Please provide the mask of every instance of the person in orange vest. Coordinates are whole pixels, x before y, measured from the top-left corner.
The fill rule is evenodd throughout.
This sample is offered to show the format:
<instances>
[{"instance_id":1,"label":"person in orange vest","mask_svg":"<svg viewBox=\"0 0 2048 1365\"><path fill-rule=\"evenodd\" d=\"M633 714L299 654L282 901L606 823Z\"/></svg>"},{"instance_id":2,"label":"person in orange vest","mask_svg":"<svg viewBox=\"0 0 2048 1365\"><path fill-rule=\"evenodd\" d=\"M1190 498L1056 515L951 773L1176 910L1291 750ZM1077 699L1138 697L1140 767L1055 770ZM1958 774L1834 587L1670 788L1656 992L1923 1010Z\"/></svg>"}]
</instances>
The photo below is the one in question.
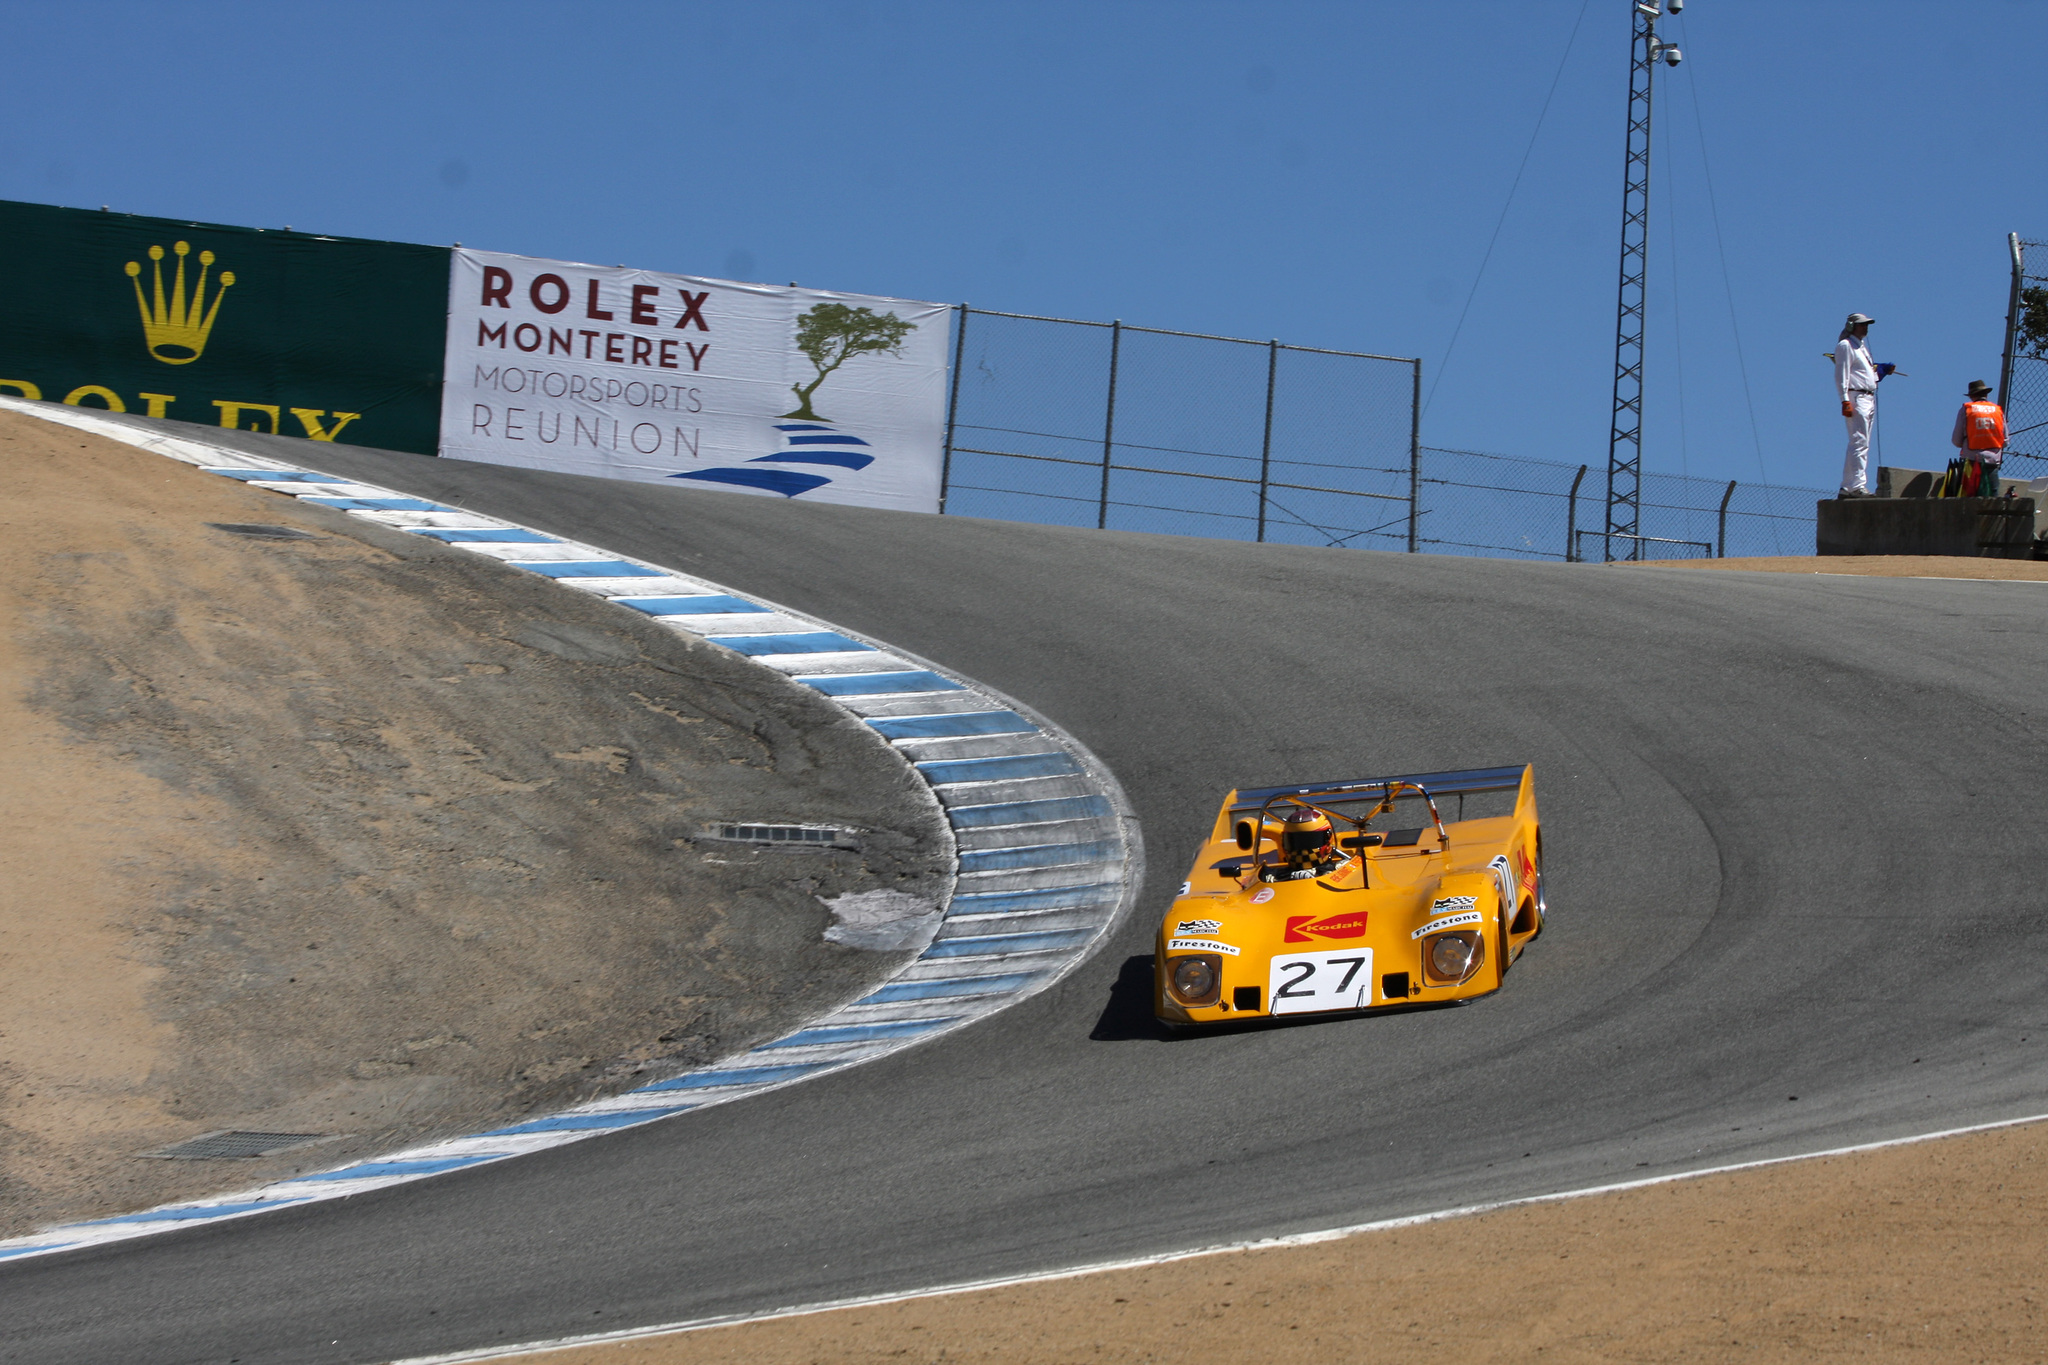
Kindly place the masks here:
<instances>
[{"instance_id":1,"label":"person in orange vest","mask_svg":"<svg viewBox=\"0 0 2048 1365\"><path fill-rule=\"evenodd\" d=\"M1983 380L1973 380L1968 387L1968 400L1959 410L1952 433L1952 443L1980 472L1972 495L1980 497L1998 497L2002 455L2007 443L2006 419L2001 407L1988 399L1992 388Z\"/></svg>"}]
</instances>

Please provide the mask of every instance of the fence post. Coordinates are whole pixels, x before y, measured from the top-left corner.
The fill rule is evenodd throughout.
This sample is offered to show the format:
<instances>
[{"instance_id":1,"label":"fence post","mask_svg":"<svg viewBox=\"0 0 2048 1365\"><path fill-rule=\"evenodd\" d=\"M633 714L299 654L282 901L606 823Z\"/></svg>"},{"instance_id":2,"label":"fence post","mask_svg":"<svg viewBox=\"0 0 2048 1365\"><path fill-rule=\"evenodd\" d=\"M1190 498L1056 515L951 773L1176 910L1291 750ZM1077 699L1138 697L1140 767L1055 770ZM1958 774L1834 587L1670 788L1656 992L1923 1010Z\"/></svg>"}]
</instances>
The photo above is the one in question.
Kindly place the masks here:
<instances>
[{"instance_id":1,"label":"fence post","mask_svg":"<svg viewBox=\"0 0 2048 1365\"><path fill-rule=\"evenodd\" d=\"M1726 558L1726 532L1727 510L1738 482L1732 479L1728 484L1719 506L1718 519L1717 551L1716 558Z\"/></svg>"},{"instance_id":2,"label":"fence post","mask_svg":"<svg viewBox=\"0 0 2048 1365\"><path fill-rule=\"evenodd\" d=\"M1269 342L1269 367L1261 461L1256 541L1263 543L1266 532L1270 467L1270 456L1277 368L1277 354L1280 343L1275 338Z\"/></svg>"},{"instance_id":3,"label":"fence post","mask_svg":"<svg viewBox=\"0 0 2048 1365\"><path fill-rule=\"evenodd\" d=\"M1422 363L1419 358L1413 361L1411 404L1411 457L1407 552L1414 553L1418 550L1419 516L1420 454L1419 427L1422 393Z\"/></svg>"},{"instance_id":4,"label":"fence post","mask_svg":"<svg viewBox=\"0 0 2048 1365\"><path fill-rule=\"evenodd\" d=\"M1120 345L1121 323L1119 318L1112 323L1112 344L1108 382L1098 522L1098 529L1106 529L1107 512L1109 500L1113 444L1114 417Z\"/></svg>"},{"instance_id":5,"label":"fence post","mask_svg":"<svg viewBox=\"0 0 2048 1365\"><path fill-rule=\"evenodd\" d=\"M939 515L945 515L950 487L950 467L953 449L961 373L964 356L964 341L969 305L964 302L959 306L960 311L953 370L950 388L942 466L942 476L938 507Z\"/></svg>"},{"instance_id":6,"label":"fence post","mask_svg":"<svg viewBox=\"0 0 2048 1365\"><path fill-rule=\"evenodd\" d=\"M1998 402L2010 413L2012 400L2010 385L2022 294L2023 276L2023 250L2017 233L2009 233L2008 240L2012 269L2005 339L2002 360Z\"/></svg>"},{"instance_id":7,"label":"fence post","mask_svg":"<svg viewBox=\"0 0 2048 1365\"><path fill-rule=\"evenodd\" d=\"M1576 506L1580 486L1590 466L1582 464L1579 468L1572 483L1569 495L1567 536L1565 550L1565 559L1567 563L1576 561Z\"/></svg>"}]
</instances>

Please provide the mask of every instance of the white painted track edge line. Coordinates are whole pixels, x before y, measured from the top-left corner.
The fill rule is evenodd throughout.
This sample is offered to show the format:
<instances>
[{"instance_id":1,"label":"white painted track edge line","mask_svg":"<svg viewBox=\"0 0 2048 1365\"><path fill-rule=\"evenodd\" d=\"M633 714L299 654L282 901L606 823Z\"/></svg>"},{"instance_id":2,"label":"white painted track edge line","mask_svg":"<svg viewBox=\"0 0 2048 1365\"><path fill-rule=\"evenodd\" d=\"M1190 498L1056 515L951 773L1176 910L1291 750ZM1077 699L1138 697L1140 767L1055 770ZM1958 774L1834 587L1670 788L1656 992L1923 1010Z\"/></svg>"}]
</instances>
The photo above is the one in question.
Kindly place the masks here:
<instances>
[{"instance_id":1,"label":"white painted track edge line","mask_svg":"<svg viewBox=\"0 0 2048 1365\"><path fill-rule=\"evenodd\" d=\"M453 1365L516 1358L582 1346L607 1344L797 1317L1078 1278L1122 1270L1138 1269L1215 1256L1323 1244L1373 1232L1390 1231L1511 1209L1567 1201L1776 1166L1854 1155L2048 1121L2048 1112L1884 1140L1475 1204L1303 1233L1206 1246L1056 1269L665 1324L388 1361L385 1365Z\"/></svg>"}]
</instances>

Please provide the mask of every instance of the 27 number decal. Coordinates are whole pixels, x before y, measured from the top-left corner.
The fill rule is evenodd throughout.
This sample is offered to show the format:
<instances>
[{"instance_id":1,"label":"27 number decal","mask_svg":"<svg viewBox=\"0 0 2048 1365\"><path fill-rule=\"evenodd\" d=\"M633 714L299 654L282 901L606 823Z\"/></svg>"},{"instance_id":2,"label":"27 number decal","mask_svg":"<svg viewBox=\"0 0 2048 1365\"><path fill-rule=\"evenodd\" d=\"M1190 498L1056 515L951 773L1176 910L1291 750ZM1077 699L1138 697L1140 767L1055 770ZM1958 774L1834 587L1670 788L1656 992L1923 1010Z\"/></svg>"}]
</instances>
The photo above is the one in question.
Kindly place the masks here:
<instances>
[{"instance_id":1,"label":"27 number decal","mask_svg":"<svg viewBox=\"0 0 2048 1365\"><path fill-rule=\"evenodd\" d=\"M1291 954L1272 958L1270 966L1270 1013L1275 1015L1362 1008L1370 1004L1373 980L1371 951L1363 947L1311 953Z\"/></svg>"}]
</instances>

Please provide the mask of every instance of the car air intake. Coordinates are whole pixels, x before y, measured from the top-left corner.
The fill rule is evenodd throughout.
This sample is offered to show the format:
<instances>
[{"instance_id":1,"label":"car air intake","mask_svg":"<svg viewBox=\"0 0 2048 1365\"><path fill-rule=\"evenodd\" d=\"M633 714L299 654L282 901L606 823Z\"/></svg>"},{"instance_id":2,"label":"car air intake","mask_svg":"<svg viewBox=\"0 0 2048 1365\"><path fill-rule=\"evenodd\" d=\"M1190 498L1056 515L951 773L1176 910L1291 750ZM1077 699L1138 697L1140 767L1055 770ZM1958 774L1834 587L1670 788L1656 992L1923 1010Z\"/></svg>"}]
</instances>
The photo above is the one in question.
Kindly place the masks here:
<instances>
[{"instance_id":1,"label":"car air intake","mask_svg":"<svg viewBox=\"0 0 2048 1365\"><path fill-rule=\"evenodd\" d=\"M1261 1008L1261 988L1254 985L1234 987L1232 998L1234 1010L1256 1012Z\"/></svg>"},{"instance_id":2,"label":"car air intake","mask_svg":"<svg viewBox=\"0 0 2048 1365\"><path fill-rule=\"evenodd\" d=\"M1405 999L1410 993L1409 974L1405 972L1384 974L1382 978L1382 998L1389 1001Z\"/></svg>"}]
</instances>

